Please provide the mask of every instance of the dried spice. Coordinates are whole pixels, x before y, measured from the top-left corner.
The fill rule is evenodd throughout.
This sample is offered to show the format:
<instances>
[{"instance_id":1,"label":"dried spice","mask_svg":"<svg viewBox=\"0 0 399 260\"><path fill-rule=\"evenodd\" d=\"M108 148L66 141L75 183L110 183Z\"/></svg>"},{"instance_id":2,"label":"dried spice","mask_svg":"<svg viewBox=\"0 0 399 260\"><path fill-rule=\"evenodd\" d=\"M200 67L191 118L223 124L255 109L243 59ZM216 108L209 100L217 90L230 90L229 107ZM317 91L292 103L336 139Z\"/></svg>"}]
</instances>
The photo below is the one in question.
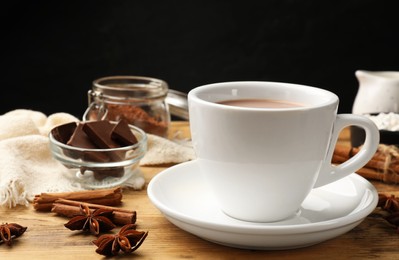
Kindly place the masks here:
<instances>
[{"instance_id":1,"label":"dried spice","mask_svg":"<svg viewBox=\"0 0 399 260\"><path fill-rule=\"evenodd\" d=\"M20 236L26 231L27 227L24 227L16 223L6 223L0 225L0 244L4 243L9 246L13 245L12 244L12 240Z\"/></svg>"},{"instance_id":2,"label":"dried spice","mask_svg":"<svg viewBox=\"0 0 399 260\"><path fill-rule=\"evenodd\" d=\"M131 210L120 208L101 205L97 204L89 203L84 204L92 211L99 209L111 211L113 212L112 217L109 219L116 225L122 226L128 224L135 224L137 217L137 213L135 210ZM62 199L57 199L53 204L51 211L65 217L72 218L80 214L81 214L81 206L82 202L78 201Z\"/></svg>"},{"instance_id":3,"label":"dried spice","mask_svg":"<svg viewBox=\"0 0 399 260\"><path fill-rule=\"evenodd\" d=\"M397 212L392 213L387 216L384 217L385 220L389 223L395 226L398 233L399 233L399 211Z\"/></svg>"},{"instance_id":4,"label":"dried spice","mask_svg":"<svg viewBox=\"0 0 399 260\"><path fill-rule=\"evenodd\" d=\"M115 235L106 234L102 235L96 240L92 241L97 247L96 252L99 254L107 256L115 256L121 251L126 254L131 253L138 249L144 241L148 234L148 232L140 231L136 231L136 224L127 224L121 228L119 232Z\"/></svg>"},{"instance_id":5,"label":"dried spice","mask_svg":"<svg viewBox=\"0 0 399 260\"><path fill-rule=\"evenodd\" d=\"M393 194L389 196L385 194L379 193L379 200L376 208L380 208L384 213L383 215L382 213L382 218L386 220L387 222L396 227L397 232L399 233L399 198L395 197Z\"/></svg>"},{"instance_id":6,"label":"dried spice","mask_svg":"<svg viewBox=\"0 0 399 260\"><path fill-rule=\"evenodd\" d=\"M393 195L388 196L384 194L379 194L379 200L377 206L378 207L391 213L395 212L399 212L399 202L398 198L394 197L396 196L392 194Z\"/></svg>"},{"instance_id":7,"label":"dried spice","mask_svg":"<svg viewBox=\"0 0 399 260\"><path fill-rule=\"evenodd\" d=\"M43 193L35 195L33 202L33 206L35 210L42 211L51 211L54 202L60 199L64 199L71 200L88 203L109 206L113 206L120 205L123 197L121 187L116 187L114 188L106 189L88 190L68 192Z\"/></svg>"},{"instance_id":8,"label":"dried spice","mask_svg":"<svg viewBox=\"0 0 399 260\"><path fill-rule=\"evenodd\" d=\"M97 209L92 212L86 204L80 204L80 214L74 217L67 223L64 226L71 230L77 230L90 231L92 234L97 235L101 232L110 231L117 226L110 220L114 211L105 209Z\"/></svg>"},{"instance_id":9,"label":"dried spice","mask_svg":"<svg viewBox=\"0 0 399 260\"><path fill-rule=\"evenodd\" d=\"M399 183L399 147L392 145L379 144L378 148L376 152L373 157L369 160L365 166L356 172L367 179L372 179L382 181L388 183ZM340 164L346 161L351 158L355 155L360 151L360 147L351 147L344 145L337 145L335 148L332 160L332 162L336 164Z\"/></svg>"}]
</instances>

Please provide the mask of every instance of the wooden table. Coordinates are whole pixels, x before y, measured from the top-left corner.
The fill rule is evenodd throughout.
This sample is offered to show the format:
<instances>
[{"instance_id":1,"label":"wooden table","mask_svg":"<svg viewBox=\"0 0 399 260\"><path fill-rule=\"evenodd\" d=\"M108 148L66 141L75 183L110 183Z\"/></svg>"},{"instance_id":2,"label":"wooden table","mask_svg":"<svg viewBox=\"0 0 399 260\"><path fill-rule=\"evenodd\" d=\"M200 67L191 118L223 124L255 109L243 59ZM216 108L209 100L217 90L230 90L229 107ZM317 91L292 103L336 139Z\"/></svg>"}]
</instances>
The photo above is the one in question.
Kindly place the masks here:
<instances>
[{"instance_id":1,"label":"wooden table","mask_svg":"<svg viewBox=\"0 0 399 260\"><path fill-rule=\"evenodd\" d=\"M337 238L306 248L278 251L257 251L232 248L215 244L197 237L178 228L165 219L161 213L150 202L145 189L141 191L125 190L123 200L123 207L136 210L138 214L138 230L148 230L149 234L142 246L132 255L121 258L152 259L286 259L342 259L353 258L366 259L370 258L393 259L399 259L399 234L382 219L371 216L367 217L362 223L349 232ZM68 220L50 213L36 212L31 205L27 208L23 206L11 209L0 208L0 222L15 222L28 227L24 235L15 240L13 246L0 245L0 259L100 259L104 257L95 253L96 247L90 243L95 236L78 234L67 229L62 225ZM170 135L174 135L177 131L184 136L189 136L189 125L185 122L173 122ZM399 196L399 185L389 185L375 181L371 181L380 192L393 192ZM160 167L142 167L147 183L158 173L166 168ZM341 136L341 142L347 141L348 133L344 132Z\"/></svg>"}]
</instances>

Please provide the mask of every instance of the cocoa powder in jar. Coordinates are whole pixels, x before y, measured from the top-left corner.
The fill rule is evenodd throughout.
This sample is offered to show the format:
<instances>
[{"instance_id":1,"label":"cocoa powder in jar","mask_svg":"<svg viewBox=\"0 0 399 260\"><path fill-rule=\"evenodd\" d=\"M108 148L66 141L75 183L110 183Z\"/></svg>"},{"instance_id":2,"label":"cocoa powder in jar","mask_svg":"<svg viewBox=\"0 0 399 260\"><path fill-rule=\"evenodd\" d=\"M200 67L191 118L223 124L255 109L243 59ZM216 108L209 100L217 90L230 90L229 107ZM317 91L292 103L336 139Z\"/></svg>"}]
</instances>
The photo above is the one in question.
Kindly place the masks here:
<instances>
[{"instance_id":1,"label":"cocoa powder in jar","mask_svg":"<svg viewBox=\"0 0 399 260\"><path fill-rule=\"evenodd\" d=\"M152 134L165 137L167 136L168 128L168 122L158 120L154 117L150 116L145 110L138 106L133 106L112 104L108 104L106 108L107 112L106 119L114 121L126 120L130 124L134 125L140 128L146 132ZM101 118L97 118L97 113L94 109L89 116L89 120L101 120Z\"/></svg>"},{"instance_id":2,"label":"cocoa powder in jar","mask_svg":"<svg viewBox=\"0 0 399 260\"><path fill-rule=\"evenodd\" d=\"M96 79L93 83L92 90L88 91L89 106L84 115L84 120L107 120L114 121L125 120L130 124L140 128L147 133L165 137L167 137L169 122L170 124L170 116L168 107L165 101L165 98L168 92L168 86L166 82L162 80L153 78L137 76L112 76Z\"/></svg>"}]
</instances>

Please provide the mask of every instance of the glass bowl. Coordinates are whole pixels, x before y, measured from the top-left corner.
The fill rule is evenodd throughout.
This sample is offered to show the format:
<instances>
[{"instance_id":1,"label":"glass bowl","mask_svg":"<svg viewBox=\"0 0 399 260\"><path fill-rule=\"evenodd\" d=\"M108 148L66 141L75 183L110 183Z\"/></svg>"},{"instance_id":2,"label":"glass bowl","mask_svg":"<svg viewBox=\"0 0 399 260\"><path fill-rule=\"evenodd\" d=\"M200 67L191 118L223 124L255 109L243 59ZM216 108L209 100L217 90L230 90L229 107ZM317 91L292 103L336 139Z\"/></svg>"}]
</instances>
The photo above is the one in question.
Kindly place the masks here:
<instances>
[{"instance_id":1,"label":"glass bowl","mask_svg":"<svg viewBox=\"0 0 399 260\"><path fill-rule=\"evenodd\" d=\"M66 144L66 140L58 140L64 138L56 133L63 127L63 131L73 132L73 122L55 127L51 130L49 136L51 152L54 158L63 164L67 169L66 176L72 183L81 185L86 188L95 189L109 188L123 184L127 180L139 171L139 163L141 159L145 154L147 150L147 137L145 132L141 129L135 126L129 125L130 129L137 139L137 143L133 145L106 149L94 149L80 148Z\"/></svg>"}]
</instances>

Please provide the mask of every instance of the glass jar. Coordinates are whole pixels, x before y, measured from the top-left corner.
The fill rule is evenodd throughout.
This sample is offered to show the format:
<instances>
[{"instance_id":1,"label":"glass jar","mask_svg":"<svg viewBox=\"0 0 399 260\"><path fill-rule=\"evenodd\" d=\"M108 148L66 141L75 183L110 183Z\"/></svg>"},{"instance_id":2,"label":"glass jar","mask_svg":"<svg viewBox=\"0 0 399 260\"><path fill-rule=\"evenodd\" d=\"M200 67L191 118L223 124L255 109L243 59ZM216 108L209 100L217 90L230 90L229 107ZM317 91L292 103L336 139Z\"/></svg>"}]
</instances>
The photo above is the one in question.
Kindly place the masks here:
<instances>
[{"instance_id":1,"label":"glass jar","mask_svg":"<svg viewBox=\"0 0 399 260\"><path fill-rule=\"evenodd\" d=\"M103 120L118 121L124 119L130 124L137 126L147 133L154 134L166 138L170 121L170 114L165 99L168 93L168 87L167 83L159 79L137 76L112 76L96 79L93 83L92 89L88 91L88 107L83 116L83 120L87 121L92 120Z\"/></svg>"}]
</instances>

